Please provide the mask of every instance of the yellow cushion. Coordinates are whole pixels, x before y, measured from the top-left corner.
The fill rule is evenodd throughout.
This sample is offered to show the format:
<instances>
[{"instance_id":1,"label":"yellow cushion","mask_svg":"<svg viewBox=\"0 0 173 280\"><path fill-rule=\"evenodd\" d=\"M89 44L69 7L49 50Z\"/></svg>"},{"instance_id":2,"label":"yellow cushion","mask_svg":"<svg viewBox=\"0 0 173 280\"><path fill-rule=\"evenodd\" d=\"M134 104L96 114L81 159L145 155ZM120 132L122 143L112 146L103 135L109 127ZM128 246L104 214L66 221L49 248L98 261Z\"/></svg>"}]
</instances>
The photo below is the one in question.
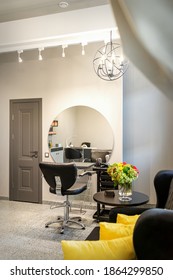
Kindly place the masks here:
<instances>
[{"instance_id":1,"label":"yellow cushion","mask_svg":"<svg viewBox=\"0 0 173 280\"><path fill-rule=\"evenodd\" d=\"M117 218L116 222L119 223L128 225L133 224L135 224L140 215L131 215L133 216L122 214L117 214Z\"/></svg>"},{"instance_id":2,"label":"yellow cushion","mask_svg":"<svg viewBox=\"0 0 173 280\"><path fill-rule=\"evenodd\" d=\"M61 243L64 256L64 260L124 260L135 259L135 254L133 246L132 238L132 234L131 236L120 238L110 240L106 240L88 241L89 240L81 241L62 240Z\"/></svg>"},{"instance_id":3,"label":"yellow cushion","mask_svg":"<svg viewBox=\"0 0 173 280\"><path fill-rule=\"evenodd\" d=\"M134 225L133 224L129 225L122 224L118 223L114 223L100 222L100 240L108 240L123 237L125 237L133 234Z\"/></svg>"}]
</instances>

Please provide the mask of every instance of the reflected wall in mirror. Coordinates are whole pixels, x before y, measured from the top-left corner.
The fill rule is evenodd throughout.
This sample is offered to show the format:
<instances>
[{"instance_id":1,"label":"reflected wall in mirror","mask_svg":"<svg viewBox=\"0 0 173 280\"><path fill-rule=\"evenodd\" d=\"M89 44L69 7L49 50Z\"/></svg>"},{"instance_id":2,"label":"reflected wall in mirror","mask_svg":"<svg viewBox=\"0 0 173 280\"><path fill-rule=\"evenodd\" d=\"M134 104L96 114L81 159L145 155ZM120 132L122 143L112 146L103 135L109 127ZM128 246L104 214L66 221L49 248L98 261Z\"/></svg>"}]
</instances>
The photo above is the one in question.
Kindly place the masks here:
<instances>
[{"instance_id":1,"label":"reflected wall in mirror","mask_svg":"<svg viewBox=\"0 0 173 280\"><path fill-rule=\"evenodd\" d=\"M111 128L108 122L102 114L96 110L92 108L85 106L75 106L66 109L57 116L55 118L50 126L48 138L48 143L50 152L52 159L56 162L83 161L94 162L99 158L103 162L108 162L111 156L112 151L113 147L113 133Z\"/></svg>"}]
</instances>

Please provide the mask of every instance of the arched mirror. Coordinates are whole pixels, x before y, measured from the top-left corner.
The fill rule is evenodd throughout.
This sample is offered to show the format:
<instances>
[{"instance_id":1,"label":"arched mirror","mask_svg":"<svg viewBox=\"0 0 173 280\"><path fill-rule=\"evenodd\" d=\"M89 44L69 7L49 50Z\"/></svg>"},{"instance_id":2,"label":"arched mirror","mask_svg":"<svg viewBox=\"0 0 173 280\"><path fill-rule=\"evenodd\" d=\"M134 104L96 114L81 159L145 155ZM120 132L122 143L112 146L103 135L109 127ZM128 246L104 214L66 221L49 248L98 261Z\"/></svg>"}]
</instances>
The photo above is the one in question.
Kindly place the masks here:
<instances>
[{"instance_id":1,"label":"arched mirror","mask_svg":"<svg viewBox=\"0 0 173 280\"><path fill-rule=\"evenodd\" d=\"M106 162L110 159L113 147L113 133L111 128L108 122L103 115L94 109L86 106L75 106L66 109L57 116L55 118L52 122L50 126L48 138L48 143L50 152L52 159L56 162L82 161L95 162L98 158L102 158L102 162Z\"/></svg>"}]
</instances>

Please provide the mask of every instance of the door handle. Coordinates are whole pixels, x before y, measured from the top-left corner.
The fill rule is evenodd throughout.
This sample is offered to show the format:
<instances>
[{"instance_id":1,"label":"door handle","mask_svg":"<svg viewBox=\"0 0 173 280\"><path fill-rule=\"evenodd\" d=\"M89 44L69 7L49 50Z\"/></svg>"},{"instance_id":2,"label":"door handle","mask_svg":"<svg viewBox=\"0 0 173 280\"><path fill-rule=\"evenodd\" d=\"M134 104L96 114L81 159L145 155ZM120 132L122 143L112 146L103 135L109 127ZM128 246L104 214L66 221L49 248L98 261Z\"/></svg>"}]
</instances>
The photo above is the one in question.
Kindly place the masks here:
<instances>
[{"instance_id":1,"label":"door handle","mask_svg":"<svg viewBox=\"0 0 173 280\"><path fill-rule=\"evenodd\" d=\"M33 158L38 158L38 151L32 151L29 153L33 154L30 156Z\"/></svg>"}]
</instances>

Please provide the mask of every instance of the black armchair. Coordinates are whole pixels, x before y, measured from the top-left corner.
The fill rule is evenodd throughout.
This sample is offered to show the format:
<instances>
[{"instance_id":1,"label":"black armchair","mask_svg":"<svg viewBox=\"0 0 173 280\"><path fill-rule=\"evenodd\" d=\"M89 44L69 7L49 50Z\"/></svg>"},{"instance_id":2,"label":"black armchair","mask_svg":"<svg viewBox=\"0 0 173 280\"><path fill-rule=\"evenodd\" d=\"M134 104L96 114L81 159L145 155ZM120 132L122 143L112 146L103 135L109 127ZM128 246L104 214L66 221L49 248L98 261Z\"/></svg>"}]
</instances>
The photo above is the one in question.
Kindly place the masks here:
<instances>
[{"instance_id":1,"label":"black armchair","mask_svg":"<svg viewBox=\"0 0 173 280\"><path fill-rule=\"evenodd\" d=\"M173 237L172 239L173 233L173 211L169 210L154 208L155 209L150 209L142 213L136 222L133 234L133 243L136 256L138 260L173 260ZM95 227L90 234L85 240L99 240L99 227Z\"/></svg>"},{"instance_id":2,"label":"black armchair","mask_svg":"<svg viewBox=\"0 0 173 280\"><path fill-rule=\"evenodd\" d=\"M173 233L173 210L168 210L155 208L148 210L141 214L136 223L134 230L133 236L133 240L134 248L136 253L137 259L144 260L173 260L173 237L172 239Z\"/></svg>"},{"instance_id":3,"label":"black armchair","mask_svg":"<svg viewBox=\"0 0 173 280\"><path fill-rule=\"evenodd\" d=\"M53 221L48 222L45 226L47 227L51 224L56 223L60 223L60 221L62 225L59 233L63 233L66 225L67 227L69 223L74 223L78 225L83 229L85 229L85 225L79 221L81 221L81 217L75 217L79 219L77 221L69 217L70 203L69 198L67 198L71 195L77 195L83 192L87 189L87 183L84 182L78 182L77 179L79 175L81 178L82 177L87 176L86 181L87 182L87 178L93 174L92 172L88 171L78 175L77 170L75 163L47 163L43 162L39 164L39 166L43 174L45 179L49 186L49 191L54 194L57 195L57 185L56 181L57 177L60 178L61 186L60 191L61 189L61 195L66 197L65 201L64 201L62 206L64 207L64 217L62 218L59 217Z\"/></svg>"},{"instance_id":4,"label":"black armchair","mask_svg":"<svg viewBox=\"0 0 173 280\"><path fill-rule=\"evenodd\" d=\"M156 175L154 179L154 183L156 194L157 201L156 202L156 207L159 208L165 208L166 203L168 198L170 188L172 179L173 179L173 170L160 170Z\"/></svg>"}]
</instances>

